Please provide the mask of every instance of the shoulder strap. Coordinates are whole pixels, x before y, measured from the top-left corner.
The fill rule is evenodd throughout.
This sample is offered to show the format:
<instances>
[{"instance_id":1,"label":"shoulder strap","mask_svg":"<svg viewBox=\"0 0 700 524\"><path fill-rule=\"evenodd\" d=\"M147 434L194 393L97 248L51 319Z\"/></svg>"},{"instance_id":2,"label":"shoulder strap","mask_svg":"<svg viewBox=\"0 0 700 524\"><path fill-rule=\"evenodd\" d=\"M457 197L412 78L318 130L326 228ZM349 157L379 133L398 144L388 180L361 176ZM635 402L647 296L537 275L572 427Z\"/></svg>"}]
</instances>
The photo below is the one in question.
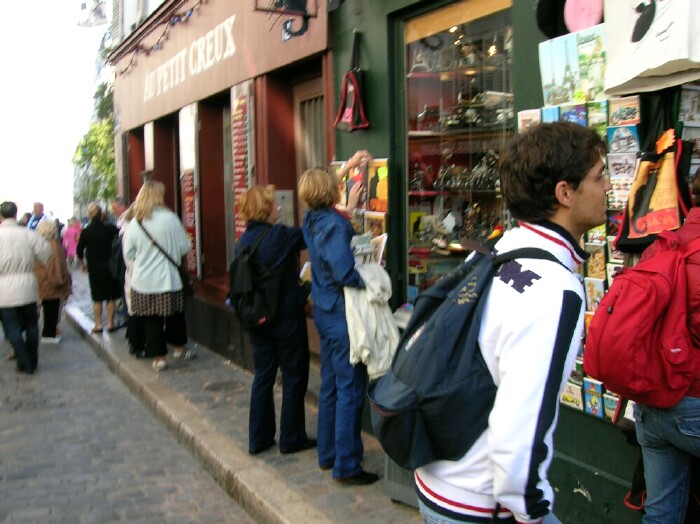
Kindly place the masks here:
<instances>
[{"instance_id":1,"label":"shoulder strap","mask_svg":"<svg viewBox=\"0 0 700 524\"><path fill-rule=\"evenodd\" d=\"M136 221L146 235L154 246L177 268L179 268L179 264L157 243L141 222L140 220L136 220Z\"/></svg>"},{"instance_id":2,"label":"shoulder strap","mask_svg":"<svg viewBox=\"0 0 700 524\"><path fill-rule=\"evenodd\" d=\"M262 240L269 232L271 228L272 227L266 226L268 227L265 227L264 231L259 234L255 241L252 245L249 252L250 256L252 257L252 256L258 247Z\"/></svg>"},{"instance_id":3,"label":"shoulder strap","mask_svg":"<svg viewBox=\"0 0 700 524\"><path fill-rule=\"evenodd\" d=\"M496 255L493 260L493 265L498 266L508 261L522 258L539 259L548 260L559 264L570 272L572 271L556 257L551 253L542 249L536 248L519 248L511 251Z\"/></svg>"}]
</instances>

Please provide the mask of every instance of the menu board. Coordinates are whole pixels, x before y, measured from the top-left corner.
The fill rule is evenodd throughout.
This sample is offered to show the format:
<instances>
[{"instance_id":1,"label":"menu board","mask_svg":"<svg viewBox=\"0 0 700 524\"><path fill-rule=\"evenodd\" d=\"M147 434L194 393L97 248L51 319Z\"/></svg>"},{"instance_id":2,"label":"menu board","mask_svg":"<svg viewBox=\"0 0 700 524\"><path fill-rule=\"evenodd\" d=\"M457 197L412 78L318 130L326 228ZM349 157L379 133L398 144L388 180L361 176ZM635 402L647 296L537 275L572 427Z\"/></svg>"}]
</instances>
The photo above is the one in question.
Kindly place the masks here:
<instances>
[{"instance_id":1,"label":"menu board","mask_svg":"<svg viewBox=\"0 0 700 524\"><path fill-rule=\"evenodd\" d=\"M247 83L232 88L231 94L232 98L231 125L232 138L233 184L234 201L247 190L250 168L250 132L251 102ZM241 217L237 204L234 204L234 232L236 239L240 239L246 228L246 223Z\"/></svg>"},{"instance_id":2,"label":"menu board","mask_svg":"<svg viewBox=\"0 0 700 524\"><path fill-rule=\"evenodd\" d=\"M196 219L196 195L194 181L194 170L190 169L185 169L182 174L180 180L182 211L182 222L191 244L192 248L187 255L187 268L192 273L197 273L196 240L197 236Z\"/></svg>"}]
</instances>

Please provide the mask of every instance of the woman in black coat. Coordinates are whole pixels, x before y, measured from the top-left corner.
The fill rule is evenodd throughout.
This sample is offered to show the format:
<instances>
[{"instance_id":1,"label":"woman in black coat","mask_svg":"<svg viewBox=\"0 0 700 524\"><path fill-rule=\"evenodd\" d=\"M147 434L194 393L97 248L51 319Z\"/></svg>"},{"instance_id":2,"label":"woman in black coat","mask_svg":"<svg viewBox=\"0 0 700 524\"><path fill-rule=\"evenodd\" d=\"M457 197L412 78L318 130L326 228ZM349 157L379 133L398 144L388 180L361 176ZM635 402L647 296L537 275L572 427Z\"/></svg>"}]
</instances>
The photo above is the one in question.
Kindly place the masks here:
<instances>
[{"instance_id":1,"label":"woman in black coat","mask_svg":"<svg viewBox=\"0 0 700 524\"><path fill-rule=\"evenodd\" d=\"M82 268L88 272L95 321L95 325L92 331L96 333L103 331L102 318L102 302L107 301L107 330L111 332L116 329L114 324L115 310L115 300L121 297L120 283L112 277L109 267L112 246L112 242L118 234L117 227L102 220L102 208L97 203L91 203L88 208L89 224L81 233L77 247L77 255L82 264Z\"/></svg>"}]
</instances>

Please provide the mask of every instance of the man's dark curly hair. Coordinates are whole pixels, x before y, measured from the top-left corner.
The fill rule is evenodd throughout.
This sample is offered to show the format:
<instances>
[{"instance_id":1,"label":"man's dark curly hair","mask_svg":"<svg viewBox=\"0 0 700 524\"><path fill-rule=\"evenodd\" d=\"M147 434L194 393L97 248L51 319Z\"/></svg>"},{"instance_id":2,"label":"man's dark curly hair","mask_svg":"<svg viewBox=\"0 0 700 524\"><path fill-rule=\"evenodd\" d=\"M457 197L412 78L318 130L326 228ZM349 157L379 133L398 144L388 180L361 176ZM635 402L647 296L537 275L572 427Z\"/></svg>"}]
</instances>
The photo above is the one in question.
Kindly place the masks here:
<instances>
[{"instance_id":1,"label":"man's dark curly hair","mask_svg":"<svg viewBox=\"0 0 700 524\"><path fill-rule=\"evenodd\" d=\"M0 204L0 215L4 218L16 218L17 214L17 207L15 203L10 201L5 201Z\"/></svg>"},{"instance_id":2,"label":"man's dark curly hair","mask_svg":"<svg viewBox=\"0 0 700 524\"><path fill-rule=\"evenodd\" d=\"M589 171L607 152L607 146L604 140L592 129L568 122L556 122L535 125L508 142L500 154L499 169L502 196L507 207L515 219L536 223L550 218L557 209L558 203L554 193L557 182L566 181L576 190Z\"/></svg>"}]
</instances>

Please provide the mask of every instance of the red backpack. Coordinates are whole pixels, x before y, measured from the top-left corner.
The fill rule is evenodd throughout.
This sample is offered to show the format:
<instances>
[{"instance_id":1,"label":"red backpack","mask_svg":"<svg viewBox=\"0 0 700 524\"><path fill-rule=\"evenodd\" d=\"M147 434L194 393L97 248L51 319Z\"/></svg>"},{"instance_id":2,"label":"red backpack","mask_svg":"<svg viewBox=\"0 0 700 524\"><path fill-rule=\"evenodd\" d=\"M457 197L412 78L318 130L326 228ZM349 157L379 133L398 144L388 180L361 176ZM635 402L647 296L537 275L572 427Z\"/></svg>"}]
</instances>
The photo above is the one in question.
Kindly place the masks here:
<instances>
[{"instance_id":1,"label":"red backpack","mask_svg":"<svg viewBox=\"0 0 700 524\"><path fill-rule=\"evenodd\" d=\"M692 344L687 325L687 287L685 258L700 250L700 239L696 239L683 248L676 233L666 231L646 250L638 264L630 268L625 268L614 277L612 285L601 301L588 329L584 354L584 371L592 377L602 381L606 388L626 398L650 407L665 408L673 406L685 395L695 378L700 361Z\"/></svg>"}]
</instances>

